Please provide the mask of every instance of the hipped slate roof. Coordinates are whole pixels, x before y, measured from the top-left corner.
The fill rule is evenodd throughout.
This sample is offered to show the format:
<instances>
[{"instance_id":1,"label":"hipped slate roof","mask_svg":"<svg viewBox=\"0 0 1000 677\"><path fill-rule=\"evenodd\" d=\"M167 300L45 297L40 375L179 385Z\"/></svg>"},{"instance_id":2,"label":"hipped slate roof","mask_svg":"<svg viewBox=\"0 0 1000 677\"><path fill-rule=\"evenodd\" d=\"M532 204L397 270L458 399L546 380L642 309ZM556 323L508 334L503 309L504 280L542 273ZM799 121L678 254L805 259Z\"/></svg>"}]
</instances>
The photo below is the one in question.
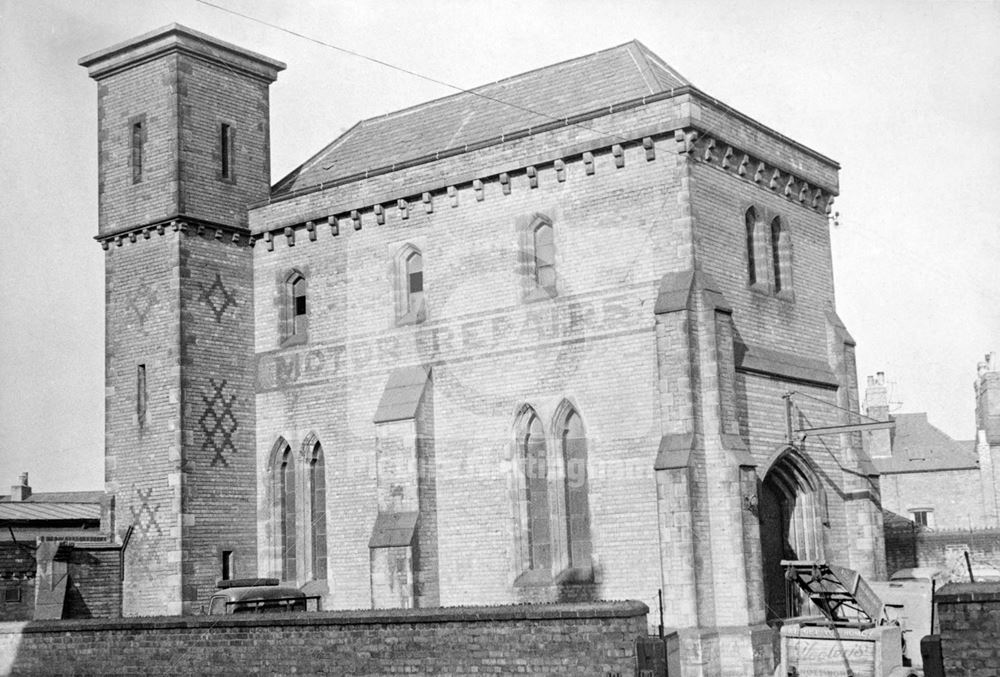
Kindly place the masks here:
<instances>
[{"instance_id":1,"label":"hipped slate roof","mask_svg":"<svg viewBox=\"0 0 1000 677\"><path fill-rule=\"evenodd\" d=\"M416 106L360 122L273 187L273 197L354 176L375 168L398 164L449 149L461 148L518 131L543 125L624 102L686 86L691 84L637 40L579 58L545 67Z\"/></svg>"},{"instance_id":2,"label":"hipped slate roof","mask_svg":"<svg viewBox=\"0 0 1000 677\"><path fill-rule=\"evenodd\" d=\"M892 458L873 458L876 467L881 474L943 470L978 469L978 457L974 450L974 442L957 441L928 422L927 413L897 414L892 417L896 425L892 440Z\"/></svg>"}]
</instances>

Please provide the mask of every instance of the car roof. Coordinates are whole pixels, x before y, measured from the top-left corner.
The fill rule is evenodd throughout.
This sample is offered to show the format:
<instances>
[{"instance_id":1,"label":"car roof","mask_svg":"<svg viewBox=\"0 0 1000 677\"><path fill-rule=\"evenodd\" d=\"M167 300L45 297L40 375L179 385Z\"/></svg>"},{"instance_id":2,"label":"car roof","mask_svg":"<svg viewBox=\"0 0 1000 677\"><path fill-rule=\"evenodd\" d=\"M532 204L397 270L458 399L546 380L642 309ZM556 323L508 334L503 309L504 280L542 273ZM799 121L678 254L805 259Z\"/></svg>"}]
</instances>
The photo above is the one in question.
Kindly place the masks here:
<instances>
[{"instance_id":1,"label":"car roof","mask_svg":"<svg viewBox=\"0 0 1000 677\"><path fill-rule=\"evenodd\" d=\"M251 601L288 598L305 598L305 593L293 587L275 586L249 586L247 587L235 587L217 591L211 596L215 598L222 597L231 602Z\"/></svg>"},{"instance_id":2,"label":"car roof","mask_svg":"<svg viewBox=\"0 0 1000 677\"><path fill-rule=\"evenodd\" d=\"M943 571L935 567L917 567L902 569L895 572L890 576L890 580L895 580L911 578L920 578L932 579L941 575Z\"/></svg>"}]
</instances>

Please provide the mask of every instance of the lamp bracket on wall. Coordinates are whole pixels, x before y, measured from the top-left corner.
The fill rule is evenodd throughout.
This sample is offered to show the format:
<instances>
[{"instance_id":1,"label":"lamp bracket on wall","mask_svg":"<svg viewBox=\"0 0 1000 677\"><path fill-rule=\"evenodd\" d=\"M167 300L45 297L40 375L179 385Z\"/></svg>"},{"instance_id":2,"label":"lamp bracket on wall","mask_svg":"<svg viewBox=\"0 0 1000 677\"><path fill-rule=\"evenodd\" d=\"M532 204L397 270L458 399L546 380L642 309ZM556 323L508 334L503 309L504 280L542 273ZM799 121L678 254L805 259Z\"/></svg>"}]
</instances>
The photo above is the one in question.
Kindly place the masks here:
<instances>
[{"instance_id":1,"label":"lamp bracket on wall","mask_svg":"<svg viewBox=\"0 0 1000 677\"><path fill-rule=\"evenodd\" d=\"M818 399L792 391L782 396L785 401L786 427L787 440L791 444L801 444L809 436L822 436L864 431L891 429L895 427L895 421L879 421L858 412L854 412ZM837 409L851 415L869 420L840 425L816 427L796 427L793 422L793 396L805 397L829 408Z\"/></svg>"}]
</instances>

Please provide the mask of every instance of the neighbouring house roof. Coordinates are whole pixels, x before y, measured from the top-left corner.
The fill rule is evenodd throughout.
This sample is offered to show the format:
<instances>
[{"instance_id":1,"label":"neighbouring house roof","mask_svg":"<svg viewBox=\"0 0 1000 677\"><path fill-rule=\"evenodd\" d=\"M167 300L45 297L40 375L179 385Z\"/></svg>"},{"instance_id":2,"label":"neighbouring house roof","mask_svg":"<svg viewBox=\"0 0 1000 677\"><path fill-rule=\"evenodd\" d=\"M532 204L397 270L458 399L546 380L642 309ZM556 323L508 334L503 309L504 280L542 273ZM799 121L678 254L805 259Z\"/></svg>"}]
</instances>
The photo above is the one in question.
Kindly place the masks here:
<instances>
[{"instance_id":1,"label":"neighbouring house roof","mask_svg":"<svg viewBox=\"0 0 1000 677\"><path fill-rule=\"evenodd\" d=\"M45 492L33 493L21 502L25 503L89 503L100 504L105 494L103 491L75 491L73 492ZM0 495L0 502L10 502L10 495Z\"/></svg>"},{"instance_id":2,"label":"neighbouring house roof","mask_svg":"<svg viewBox=\"0 0 1000 677\"><path fill-rule=\"evenodd\" d=\"M461 148L518 131L547 124L628 101L690 85L688 81L637 40L622 45L531 71L449 96L360 122L275 185L271 191L274 197L363 173L368 170L402 163L448 149Z\"/></svg>"},{"instance_id":3,"label":"neighbouring house roof","mask_svg":"<svg viewBox=\"0 0 1000 677\"><path fill-rule=\"evenodd\" d=\"M952 438L929 422L926 413L898 414L892 417L896 425L892 439L892 457L872 458L879 473L883 474L945 470L978 469L978 457L975 451L975 443L971 441L957 441Z\"/></svg>"},{"instance_id":4,"label":"neighbouring house roof","mask_svg":"<svg viewBox=\"0 0 1000 677\"><path fill-rule=\"evenodd\" d=\"M91 520L99 522L101 515L101 505L94 503L53 503L24 501L25 502L0 502L0 522L31 522Z\"/></svg>"}]
</instances>

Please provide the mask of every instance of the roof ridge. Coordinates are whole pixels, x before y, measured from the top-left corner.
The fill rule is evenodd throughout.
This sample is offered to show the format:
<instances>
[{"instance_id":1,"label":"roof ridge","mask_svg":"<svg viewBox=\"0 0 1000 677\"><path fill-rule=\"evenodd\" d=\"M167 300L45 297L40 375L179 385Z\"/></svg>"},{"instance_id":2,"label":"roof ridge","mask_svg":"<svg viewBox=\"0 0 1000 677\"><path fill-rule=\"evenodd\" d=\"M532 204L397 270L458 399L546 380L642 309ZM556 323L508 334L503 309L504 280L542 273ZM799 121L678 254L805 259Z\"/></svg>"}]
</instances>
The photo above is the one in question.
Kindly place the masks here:
<instances>
[{"instance_id":1,"label":"roof ridge","mask_svg":"<svg viewBox=\"0 0 1000 677\"><path fill-rule=\"evenodd\" d=\"M419 109L442 103L449 99L465 95L474 94L479 90L498 85L507 84L514 80L569 64L593 58L599 55L626 48L638 41L633 40L624 43L583 55L548 64L469 88L462 89L453 93L418 103L410 106L360 120L355 126L362 126L369 122L393 117ZM487 97L500 102L507 103L501 99Z\"/></svg>"},{"instance_id":2,"label":"roof ridge","mask_svg":"<svg viewBox=\"0 0 1000 677\"><path fill-rule=\"evenodd\" d=\"M628 92L627 99L669 92L690 84L637 39L623 43L532 69L360 120L272 185L271 196L281 195L304 185L315 185L350 168L356 172L368 163L355 147L360 139L368 139L381 130L398 131L413 125L415 130L432 132L432 138L440 142L451 140L469 143L482 138L490 124L495 123L499 135L506 125L514 124L515 130L566 119L583 110L596 110L607 106L613 91ZM388 142L378 142L366 151L402 161L414 153L413 144L427 152L430 142L426 137L416 141L402 133L405 151L390 146ZM572 94L553 85L563 81L573 84ZM553 97L541 96L539 91L553 89ZM582 86L588 73L594 87ZM469 117L461 119L453 117L460 111ZM464 120L472 122L467 134Z\"/></svg>"},{"instance_id":3,"label":"roof ridge","mask_svg":"<svg viewBox=\"0 0 1000 677\"><path fill-rule=\"evenodd\" d=\"M353 131L375 121L384 120L434 106L462 96L476 95L477 90L508 83L518 78L522 78L542 71L555 68L617 50L627 49L634 44L640 44L637 40L633 40L587 54L544 65L473 87L461 89L452 93L359 120L341 133L275 183L271 189L272 194L279 193L284 189L284 184L294 180L300 174L313 165L315 161L324 156ZM485 97L509 106L507 101L494 97ZM456 86L439 81L442 86L457 88Z\"/></svg>"},{"instance_id":4,"label":"roof ridge","mask_svg":"<svg viewBox=\"0 0 1000 677\"><path fill-rule=\"evenodd\" d=\"M656 79L661 88L674 88L676 85L672 83L664 82L662 78L658 76L657 69L665 73L680 82L682 86L694 86L692 82L675 69L638 39L633 39L629 44L633 45L646 64L647 67Z\"/></svg>"}]
</instances>

